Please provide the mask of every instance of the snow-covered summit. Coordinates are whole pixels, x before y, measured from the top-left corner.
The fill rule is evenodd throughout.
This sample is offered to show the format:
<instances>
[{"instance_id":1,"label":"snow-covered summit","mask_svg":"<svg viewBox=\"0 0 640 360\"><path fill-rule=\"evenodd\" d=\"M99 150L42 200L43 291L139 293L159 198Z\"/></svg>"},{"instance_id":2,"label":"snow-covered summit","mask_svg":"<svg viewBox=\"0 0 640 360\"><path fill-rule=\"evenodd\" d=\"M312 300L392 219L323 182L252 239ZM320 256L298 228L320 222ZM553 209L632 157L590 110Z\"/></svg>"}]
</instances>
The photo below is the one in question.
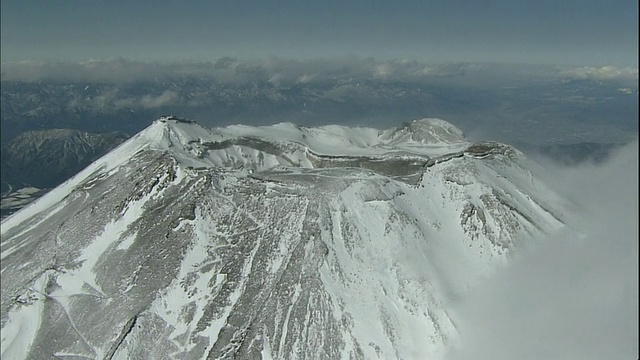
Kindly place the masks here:
<instances>
[{"instance_id":1,"label":"snow-covered summit","mask_svg":"<svg viewBox=\"0 0 640 360\"><path fill-rule=\"evenodd\" d=\"M169 128L180 135L180 141L190 142L220 141L224 139L247 137L261 138L276 141L297 143L307 147L311 150L328 155L364 154L379 154L380 150L375 148L394 148L401 149L412 148L414 152L417 145L427 145L426 149L458 145L468 143L462 131L453 125L443 120L434 118L428 118L407 122L398 127L382 130L366 127L352 127L337 125L328 125L316 127L304 127L289 123L280 123L268 126L256 126L234 125L206 130L194 121L187 120L174 117L162 117L155 121L150 130L158 125L162 128Z\"/></svg>"},{"instance_id":2,"label":"snow-covered summit","mask_svg":"<svg viewBox=\"0 0 640 360\"><path fill-rule=\"evenodd\" d=\"M287 123L258 127L236 125L210 130L190 121L165 116L57 188L2 222L0 314L3 358L50 358L63 356L108 359L148 358L203 359L254 358L384 359L439 358L458 333L450 309L451 294L460 296L483 275L496 270L519 244L562 227L557 198L530 171L517 151L500 143L467 143L456 128L438 120L414 121L394 129L350 128L336 125L308 128Z\"/></svg>"},{"instance_id":3,"label":"snow-covered summit","mask_svg":"<svg viewBox=\"0 0 640 360\"><path fill-rule=\"evenodd\" d=\"M136 136L133 142L137 142L139 147L149 146L153 148L172 152L183 164L194 167L239 167L263 170L277 166L315 168L314 159L332 157L350 158L363 157L372 159L409 158L424 160L464 151L471 145L460 130L448 122L438 119L424 119L408 122L398 127L382 130L365 127L352 127L333 125L314 127L304 127L289 123L282 123L266 126L233 125L221 128L206 129L194 122L173 117L164 117L157 120L149 127Z\"/></svg>"}]
</instances>

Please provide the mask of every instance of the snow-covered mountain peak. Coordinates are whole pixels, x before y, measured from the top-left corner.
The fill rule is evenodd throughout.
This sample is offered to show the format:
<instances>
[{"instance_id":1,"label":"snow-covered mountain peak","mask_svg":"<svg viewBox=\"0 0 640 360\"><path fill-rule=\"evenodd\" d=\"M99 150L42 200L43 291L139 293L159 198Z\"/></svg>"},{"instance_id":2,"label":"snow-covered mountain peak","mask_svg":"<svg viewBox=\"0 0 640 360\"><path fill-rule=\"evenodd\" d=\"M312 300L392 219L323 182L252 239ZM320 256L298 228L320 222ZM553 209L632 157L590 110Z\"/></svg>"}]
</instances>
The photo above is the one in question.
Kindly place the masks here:
<instances>
[{"instance_id":1,"label":"snow-covered mountain peak","mask_svg":"<svg viewBox=\"0 0 640 360\"><path fill-rule=\"evenodd\" d=\"M523 158L510 147L494 143L469 143L449 124L432 119L415 121L397 129L348 128L343 126L301 127L286 123L260 127L236 125L208 130L190 121L168 117L162 118L54 190L2 222L0 314L3 358L50 358L62 356L109 359L245 359L383 359L438 358L458 334L450 313L450 294L457 295L508 260L508 255L520 243L561 228L557 198L529 171Z\"/></svg>"},{"instance_id":2,"label":"snow-covered mountain peak","mask_svg":"<svg viewBox=\"0 0 640 360\"><path fill-rule=\"evenodd\" d=\"M283 123L267 126L232 125L222 128L207 129L192 121L171 117L164 117L157 120L148 128L136 136L138 147L149 147L170 152L184 165L194 167L215 167L263 170L279 166L310 168L327 166L317 159L339 158L344 159L365 158L379 160L393 158L417 159L425 162L429 159L462 152L470 146L461 131L454 126L440 119L421 119L406 123L399 127L382 130L365 127L351 127L336 125L329 125L317 127L303 127L289 123Z\"/></svg>"},{"instance_id":3,"label":"snow-covered mountain peak","mask_svg":"<svg viewBox=\"0 0 640 360\"><path fill-rule=\"evenodd\" d=\"M150 146L159 150L161 149L168 150L173 147L184 148L190 144L196 142L201 142L205 139L212 140L215 136L210 129L205 128L194 121L193 121L170 116L166 117L162 117L154 121L151 125L136 136L142 142L148 142Z\"/></svg>"}]
</instances>

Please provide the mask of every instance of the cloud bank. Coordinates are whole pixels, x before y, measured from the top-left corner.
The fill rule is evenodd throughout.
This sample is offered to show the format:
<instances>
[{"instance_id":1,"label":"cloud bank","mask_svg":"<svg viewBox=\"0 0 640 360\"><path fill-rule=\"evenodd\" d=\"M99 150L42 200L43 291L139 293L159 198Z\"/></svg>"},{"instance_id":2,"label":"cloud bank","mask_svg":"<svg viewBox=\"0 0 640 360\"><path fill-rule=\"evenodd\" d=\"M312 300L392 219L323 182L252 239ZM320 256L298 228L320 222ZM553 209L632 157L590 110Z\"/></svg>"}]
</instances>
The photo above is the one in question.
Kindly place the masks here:
<instances>
[{"instance_id":1,"label":"cloud bank","mask_svg":"<svg viewBox=\"0 0 640 360\"><path fill-rule=\"evenodd\" d=\"M248 61L227 57L223 57L213 61L197 62L177 62L169 63L134 61L121 58L102 60L90 60L82 62L36 61L7 62L2 64L2 80L31 82L35 81L50 80L76 82L90 82L125 83L135 81L152 81L185 77L204 77L223 83L267 82L277 86L296 84L319 83L330 81L351 81L355 79L378 81L404 81L417 82L442 78L462 78L467 82L484 81L498 81L497 75L505 76L511 79L518 78L567 78L609 80L638 80L638 68L623 68L608 66L598 68L590 67L560 67L536 65L503 64L493 63L462 63L428 64L406 59L382 61L371 58L346 58L295 60L272 57L265 59Z\"/></svg>"},{"instance_id":2,"label":"cloud bank","mask_svg":"<svg viewBox=\"0 0 640 360\"><path fill-rule=\"evenodd\" d=\"M602 80L633 80L638 81L638 68L625 67L623 68L611 66L604 66L602 67L580 67L567 69L560 72L561 75L571 78Z\"/></svg>"},{"instance_id":3,"label":"cloud bank","mask_svg":"<svg viewBox=\"0 0 640 360\"><path fill-rule=\"evenodd\" d=\"M251 61L243 61L228 57L224 57L212 62L183 62L167 63L132 61L120 58L104 60L91 60L83 62L31 61L2 63L2 80L29 81L52 80L100 82L126 82L144 80L155 80L165 78L184 76L200 76L212 78L223 83L266 81L275 85L284 84L306 83L355 77L381 80L420 79L427 77L452 75L460 71L458 65L426 65L411 60L379 61L372 59L357 59L353 58L335 59L294 60L276 58Z\"/></svg>"},{"instance_id":4,"label":"cloud bank","mask_svg":"<svg viewBox=\"0 0 640 360\"><path fill-rule=\"evenodd\" d=\"M638 353L638 140L622 149L602 166L584 165L577 167L551 169L549 182L559 191L582 206L576 213L568 215L568 225L563 233L541 240L515 256L511 265L470 292L463 302L457 304L455 314L460 337L457 347L448 354L447 360L470 359L637 359Z\"/></svg>"}]
</instances>

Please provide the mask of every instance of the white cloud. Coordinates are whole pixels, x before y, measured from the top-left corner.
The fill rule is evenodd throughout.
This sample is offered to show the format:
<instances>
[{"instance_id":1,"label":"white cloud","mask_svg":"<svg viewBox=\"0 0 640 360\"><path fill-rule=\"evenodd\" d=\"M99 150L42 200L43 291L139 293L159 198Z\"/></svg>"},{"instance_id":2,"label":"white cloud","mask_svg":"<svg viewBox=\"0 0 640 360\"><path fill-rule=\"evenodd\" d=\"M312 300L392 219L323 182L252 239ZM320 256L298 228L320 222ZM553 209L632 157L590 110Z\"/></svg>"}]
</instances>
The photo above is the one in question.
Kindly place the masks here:
<instances>
[{"instance_id":1,"label":"white cloud","mask_svg":"<svg viewBox=\"0 0 640 360\"><path fill-rule=\"evenodd\" d=\"M583 206L581 211L570 215L566 231L538 242L515 256L511 265L467 294L464 301L457 304L454 314L460 335L458 347L447 355L447 360L472 359L637 359L638 353L638 141L621 150L602 166L586 165L570 168L554 168L549 182L557 189Z\"/></svg>"},{"instance_id":2,"label":"white cloud","mask_svg":"<svg viewBox=\"0 0 640 360\"><path fill-rule=\"evenodd\" d=\"M236 83L262 81L269 81L275 85L356 79L399 80L409 80L424 79L428 77L447 76L459 71L450 65L435 65L429 66L411 60L379 61L372 59L357 59L353 58L333 59L295 60L272 57L264 60L246 61L225 57L213 62L193 62L165 63L132 61L120 58L103 60L91 60L77 63L63 62L39 62L29 61L2 63L2 79L23 81L58 80L77 82L106 82L113 83L160 79L175 76L204 76L222 83Z\"/></svg>"},{"instance_id":3,"label":"white cloud","mask_svg":"<svg viewBox=\"0 0 640 360\"><path fill-rule=\"evenodd\" d=\"M59 80L75 82L107 82L111 83L128 82L143 80L151 80L178 74L189 75L202 75L210 73L215 65L209 62L200 62L166 63L133 61L120 58L102 60L89 60L84 62L34 61L11 62L2 64L2 80L32 81L49 80Z\"/></svg>"},{"instance_id":4,"label":"white cloud","mask_svg":"<svg viewBox=\"0 0 640 360\"><path fill-rule=\"evenodd\" d=\"M127 95L123 93L116 88L112 87L108 87L96 95L84 97L77 97L70 100L67 106L70 110L89 109L97 111L101 111L129 109L150 109L165 106L176 105L180 103L180 99L176 91L166 90L159 95L149 94L134 96Z\"/></svg>"},{"instance_id":5,"label":"white cloud","mask_svg":"<svg viewBox=\"0 0 640 360\"><path fill-rule=\"evenodd\" d=\"M176 92L168 90L165 90L161 95L157 96L146 95L142 97L140 101L140 105L144 108L155 108L163 106L172 105L176 103L178 96Z\"/></svg>"},{"instance_id":6,"label":"white cloud","mask_svg":"<svg viewBox=\"0 0 640 360\"><path fill-rule=\"evenodd\" d=\"M623 68L611 66L603 66L601 67L580 67L563 70L560 72L560 76L567 77L584 79L603 80L638 80L638 68L625 67Z\"/></svg>"},{"instance_id":7,"label":"white cloud","mask_svg":"<svg viewBox=\"0 0 640 360\"><path fill-rule=\"evenodd\" d=\"M638 68L608 66L598 67L560 67L489 63L469 63L427 64L407 59L381 61L370 58L350 58L297 60L272 57L260 60L246 61L224 57L212 62L181 62L169 63L133 61L120 58L101 60L91 60L77 63L52 61L46 62L25 61L2 63L2 80L35 81L52 79L76 82L102 82L117 83L144 80L155 80L178 76L191 76L206 77L221 83L241 83L261 81L268 81L277 86L285 86L294 84L333 81L373 80L382 81L406 81L419 82L441 77L464 77L464 83L475 82L485 83L502 79L551 78L571 78L605 80L638 80Z\"/></svg>"}]
</instances>

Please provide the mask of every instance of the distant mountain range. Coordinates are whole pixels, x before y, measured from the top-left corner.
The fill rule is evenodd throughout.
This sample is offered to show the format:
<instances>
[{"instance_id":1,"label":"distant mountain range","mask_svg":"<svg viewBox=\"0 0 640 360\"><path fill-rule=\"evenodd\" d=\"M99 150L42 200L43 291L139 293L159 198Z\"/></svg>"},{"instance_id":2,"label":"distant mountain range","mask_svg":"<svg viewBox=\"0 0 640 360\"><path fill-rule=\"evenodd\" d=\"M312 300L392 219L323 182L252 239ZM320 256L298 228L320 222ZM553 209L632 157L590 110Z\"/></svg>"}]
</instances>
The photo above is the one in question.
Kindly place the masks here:
<instances>
[{"instance_id":1,"label":"distant mountain range","mask_svg":"<svg viewBox=\"0 0 640 360\"><path fill-rule=\"evenodd\" d=\"M76 82L45 80L37 82L2 81L0 108L1 142L5 143L24 131L41 129L68 128L97 133L117 131L133 134L148 126L152 120L166 114L177 114L193 119L206 126L224 126L238 123L260 125L288 122L309 126L338 123L349 126L387 128L407 119L434 117L446 119L471 135L502 142L526 142L536 145L562 144L586 142L623 143L637 135L638 100L636 88L632 93L621 91L618 84L590 80L534 79L503 80L499 85L465 81L465 76L389 79L340 76L314 80L281 83L273 79L248 81L224 82L204 76L183 75L151 80L134 80L119 83L97 82Z\"/></svg>"}]
</instances>

